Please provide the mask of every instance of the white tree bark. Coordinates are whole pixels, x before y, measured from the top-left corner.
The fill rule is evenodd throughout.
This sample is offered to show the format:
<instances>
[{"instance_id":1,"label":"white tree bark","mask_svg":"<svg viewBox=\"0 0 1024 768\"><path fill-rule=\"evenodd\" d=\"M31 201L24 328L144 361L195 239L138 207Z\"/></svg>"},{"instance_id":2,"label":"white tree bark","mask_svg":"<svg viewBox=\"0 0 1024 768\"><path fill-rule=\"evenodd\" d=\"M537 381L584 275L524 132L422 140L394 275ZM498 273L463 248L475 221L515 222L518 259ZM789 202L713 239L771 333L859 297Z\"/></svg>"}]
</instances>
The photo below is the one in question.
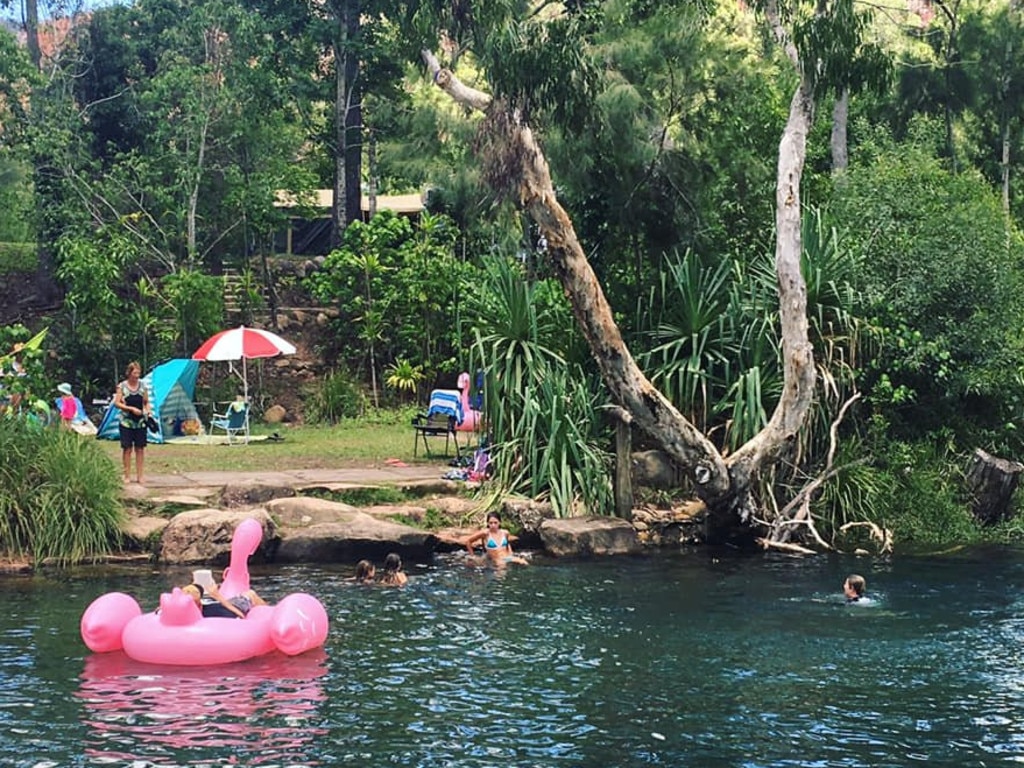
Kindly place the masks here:
<instances>
[{"instance_id":1,"label":"white tree bark","mask_svg":"<svg viewBox=\"0 0 1024 768\"><path fill-rule=\"evenodd\" d=\"M507 138L510 156L520 157L519 200L544 235L553 264L612 397L631 414L636 424L692 475L699 494L715 515L749 512L752 479L765 464L776 460L793 448L813 397L815 374L813 356L807 333L806 290L800 269L801 248L800 185L813 106L809 90L802 84L792 100L789 119L780 145L777 197L778 202L776 264L779 286L785 384L782 396L766 428L729 458L723 458L713 443L690 422L644 377L624 342L606 298L578 240L571 220L558 202L544 155L529 126L515 121ZM436 85L465 107L488 114L492 107L491 96L463 84L428 51L420 53Z\"/></svg>"}]
</instances>

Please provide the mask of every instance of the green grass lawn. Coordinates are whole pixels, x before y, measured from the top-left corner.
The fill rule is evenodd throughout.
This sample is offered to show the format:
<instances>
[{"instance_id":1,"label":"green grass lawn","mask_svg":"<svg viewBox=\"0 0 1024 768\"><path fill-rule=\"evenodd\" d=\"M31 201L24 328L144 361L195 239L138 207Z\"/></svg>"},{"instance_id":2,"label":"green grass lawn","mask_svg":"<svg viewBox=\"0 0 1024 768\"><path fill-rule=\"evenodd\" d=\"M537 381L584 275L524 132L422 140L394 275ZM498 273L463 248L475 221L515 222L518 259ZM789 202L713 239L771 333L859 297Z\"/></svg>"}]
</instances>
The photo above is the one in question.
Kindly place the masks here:
<instances>
[{"instance_id":1,"label":"green grass lawn","mask_svg":"<svg viewBox=\"0 0 1024 768\"><path fill-rule=\"evenodd\" d=\"M409 464L445 466L447 462L443 457L443 442L433 441L434 457L426 459L421 444L418 458L413 458L413 432L408 419L401 419L396 414L395 418L377 418L372 420L354 420L332 427L277 425L273 427L255 426L252 434L270 434L277 431L283 441L261 441L232 445L184 444L159 444L146 447L145 474L169 474L196 471L242 471L366 467L381 465L389 458L399 459ZM117 440L98 440L102 450L120 466L121 450Z\"/></svg>"}]
</instances>

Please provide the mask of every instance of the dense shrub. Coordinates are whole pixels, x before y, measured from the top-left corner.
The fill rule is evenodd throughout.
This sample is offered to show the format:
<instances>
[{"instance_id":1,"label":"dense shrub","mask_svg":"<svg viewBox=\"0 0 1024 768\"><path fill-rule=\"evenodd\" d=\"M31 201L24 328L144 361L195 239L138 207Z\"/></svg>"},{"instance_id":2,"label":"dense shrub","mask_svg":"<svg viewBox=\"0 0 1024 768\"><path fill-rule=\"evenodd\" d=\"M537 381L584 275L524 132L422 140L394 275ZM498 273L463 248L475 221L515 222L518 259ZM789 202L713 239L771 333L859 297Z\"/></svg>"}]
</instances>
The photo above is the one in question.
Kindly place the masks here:
<instances>
[{"instance_id":1,"label":"dense shrub","mask_svg":"<svg viewBox=\"0 0 1024 768\"><path fill-rule=\"evenodd\" d=\"M892 530L897 548L903 550L922 546L960 544L978 541L982 536L982 530L972 516L964 492L963 469L966 465L966 458L952 450L950 443L920 441L912 443L888 439L877 442L875 468L880 476L875 480L889 489L887 495L872 512L871 518L882 523Z\"/></svg>"},{"instance_id":2,"label":"dense shrub","mask_svg":"<svg viewBox=\"0 0 1024 768\"><path fill-rule=\"evenodd\" d=\"M11 272L34 272L38 266L37 247L36 243L22 243L0 242L0 274L5 274Z\"/></svg>"},{"instance_id":3,"label":"dense shrub","mask_svg":"<svg viewBox=\"0 0 1024 768\"><path fill-rule=\"evenodd\" d=\"M347 371L339 370L327 374L305 400L304 420L308 423L335 424L345 418L355 418L362 414L366 405L366 398L359 384Z\"/></svg>"},{"instance_id":4,"label":"dense shrub","mask_svg":"<svg viewBox=\"0 0 1024 768\"><path fill-rule=\"evenodd\" d=\"M37 561L50 560L62 564L81 562L101 556L119 544L122 515L120 475L118 469L94 442L66 429L41 427L26 418L0 418L0 549L9 554L29 555Z\"/></svg>"}]
</instances>

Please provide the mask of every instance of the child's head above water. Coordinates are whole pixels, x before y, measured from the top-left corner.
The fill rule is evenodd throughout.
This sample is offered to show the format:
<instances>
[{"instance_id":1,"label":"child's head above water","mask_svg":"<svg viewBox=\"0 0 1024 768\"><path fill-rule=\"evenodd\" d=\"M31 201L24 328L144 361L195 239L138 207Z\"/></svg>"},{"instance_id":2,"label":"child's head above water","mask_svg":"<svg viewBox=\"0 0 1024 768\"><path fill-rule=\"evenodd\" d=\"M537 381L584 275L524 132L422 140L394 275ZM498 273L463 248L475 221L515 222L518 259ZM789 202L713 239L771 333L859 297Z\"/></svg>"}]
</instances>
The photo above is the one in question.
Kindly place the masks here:
<instances>
[{"instance_id":1,"label":"child's head above water","mask_svg":"<svg viewBox=\"0 0 1024 768\"><path fill-rule=\"evenodd\" d=\"M844 595L849 599L854 600L864 597L866 586L866 582L863 576L856 574L850 574L846 579L843 586Z\"/></svg>"}]
</instances>

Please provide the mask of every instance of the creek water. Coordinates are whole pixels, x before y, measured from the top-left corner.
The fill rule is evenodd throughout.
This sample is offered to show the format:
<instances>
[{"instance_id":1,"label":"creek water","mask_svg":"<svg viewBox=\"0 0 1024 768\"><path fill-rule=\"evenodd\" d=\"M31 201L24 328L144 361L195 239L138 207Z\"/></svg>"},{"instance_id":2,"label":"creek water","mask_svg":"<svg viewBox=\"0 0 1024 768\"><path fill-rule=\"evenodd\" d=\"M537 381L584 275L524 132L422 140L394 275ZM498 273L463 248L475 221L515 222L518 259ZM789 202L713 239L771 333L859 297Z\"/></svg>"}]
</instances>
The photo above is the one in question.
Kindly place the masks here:
<instances>
[{"instance_id":1,"label":"creek water","mask_svg":"<svg viewBox=\"0 0 1024 768\"><path fill-rule=\"evenodd\" d=\"M932 557L899 557L884 561L829 558L736 557L705 551L624 559L566 561L535 557L532 565L499 572L470 565L460 554L409 567L410 583L405 589L358 586L344 580L352 566L255 569L252 584L269 599L302 589L322 598L333 624L324 650L292 658L276 655L224 667L170 668L135 664L120 654L91 654L80 642L77 622L91 599L114 588L130 592L148 609L170 585L188 580L188 571L148 568L79 570L0 580L0 765L39 768L54 766L419 766L426 767L541 766L992 766L1024 761L1024 602L1018 586L1024 577L1024 550L985 549ZM850 571L864 573L873 602L845 606L840 585Z\"/></svg>"}]
</instances>

